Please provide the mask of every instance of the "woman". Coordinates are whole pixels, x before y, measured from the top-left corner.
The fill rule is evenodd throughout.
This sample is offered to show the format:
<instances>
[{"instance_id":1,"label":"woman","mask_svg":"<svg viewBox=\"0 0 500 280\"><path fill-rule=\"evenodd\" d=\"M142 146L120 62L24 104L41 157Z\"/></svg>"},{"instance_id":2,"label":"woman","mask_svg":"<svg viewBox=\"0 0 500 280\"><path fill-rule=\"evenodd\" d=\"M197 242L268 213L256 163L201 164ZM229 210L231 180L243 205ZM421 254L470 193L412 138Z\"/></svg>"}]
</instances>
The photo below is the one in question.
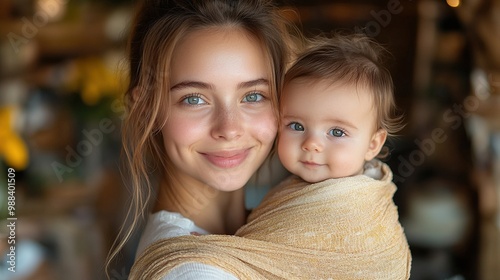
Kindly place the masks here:
<instances>
[{"instance_id":1,"label":"woman","mask_svg":"<svg viewBox=\"0 0 500 280\"><path fill-rule=\"evenodd\" d=\"M130 84L126 96L128 115L123 127L123 142L133 191L132 204L129 211L133 227L125 230L124 237L109 256L114 257L127 241L142 215L152 207L152 213L149 217L137 251L138 256L149 245L159 239L192 234L232 234L246 221L243 187L264 161L271 150L277 130L277 99L288 58L288 46L287 24L270 1L262 0L229 1L223 0L182 0L172 1L146 0L138 10L130 41ZM199 263L188 263L178 267L163 279L205 279L236 278L220 269ZM152 194L156 177L158 181L156 195Z\"/></svg>"}]
</instances>

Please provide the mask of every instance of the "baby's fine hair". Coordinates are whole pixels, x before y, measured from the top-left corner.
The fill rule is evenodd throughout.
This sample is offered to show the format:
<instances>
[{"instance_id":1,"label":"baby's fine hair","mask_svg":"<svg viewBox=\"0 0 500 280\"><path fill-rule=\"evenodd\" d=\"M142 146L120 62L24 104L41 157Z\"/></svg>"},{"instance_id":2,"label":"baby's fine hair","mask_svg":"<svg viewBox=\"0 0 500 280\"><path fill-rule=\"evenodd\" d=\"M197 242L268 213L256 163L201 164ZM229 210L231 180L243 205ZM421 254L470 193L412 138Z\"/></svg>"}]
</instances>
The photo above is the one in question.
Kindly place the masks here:
<instances>
[{"instance_id":1,"label":"baby's fine hair","mask_svg":"<svg viewBox=\"0 0 500 280\"><path fill-rule=\"evenodd\" d=\"M311 39L308 48L300 55L287 72L285 76L284 85L295 79L316 80L320 81L326 80L338 85L350 84L367 88L372 92L373 104L377 114L377 123L378 129L385 129L389 135L393 135L402 128L402 117L395 115L396 106L395 106L393 81L390 73L382 64L383 55L388 53L383 47L372 39L362 34L355 34L349 35L335 34L329 37L321 35ZM286 98L283 91L279 99Z\"/></svg>"}]
</instances>

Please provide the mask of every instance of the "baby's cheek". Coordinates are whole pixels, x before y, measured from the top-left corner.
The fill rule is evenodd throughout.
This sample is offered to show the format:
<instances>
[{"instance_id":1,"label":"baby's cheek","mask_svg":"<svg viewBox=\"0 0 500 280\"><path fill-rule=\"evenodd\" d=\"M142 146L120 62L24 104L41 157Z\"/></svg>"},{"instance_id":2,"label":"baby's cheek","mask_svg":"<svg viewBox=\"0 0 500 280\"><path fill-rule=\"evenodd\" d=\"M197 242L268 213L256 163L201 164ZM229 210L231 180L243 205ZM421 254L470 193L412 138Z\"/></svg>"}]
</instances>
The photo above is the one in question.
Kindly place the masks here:
<instances>
[{"instance_id":1,"label":"baby's cheek","mask_svg":"<svg viewBox=\"0 0 500 280\"><path fill-rule=\"evenodd\" d=\"M330 157L332 161L331 167L333 167L333 172L336 172L335 177L340 177L351 176L357 174L362 167L364 162L363 157L353 151L349 152L346 148L345 150L340 150L334 154Z\"/></svg>"},{"instance_id":2,"label":"baby's cheek","mask_svg":"<svg viewBox=\"0 0 500 280\"><path fill-rule=\"evenodd\" d=\"M292 170L290 170L293 166L294 162L297 162L297 153L296 149L298 149L294 143L293 139L291 139L285 135L281 135L278 142L278 155L283 166L290 171Z\"/></svg>"}]
</instances>

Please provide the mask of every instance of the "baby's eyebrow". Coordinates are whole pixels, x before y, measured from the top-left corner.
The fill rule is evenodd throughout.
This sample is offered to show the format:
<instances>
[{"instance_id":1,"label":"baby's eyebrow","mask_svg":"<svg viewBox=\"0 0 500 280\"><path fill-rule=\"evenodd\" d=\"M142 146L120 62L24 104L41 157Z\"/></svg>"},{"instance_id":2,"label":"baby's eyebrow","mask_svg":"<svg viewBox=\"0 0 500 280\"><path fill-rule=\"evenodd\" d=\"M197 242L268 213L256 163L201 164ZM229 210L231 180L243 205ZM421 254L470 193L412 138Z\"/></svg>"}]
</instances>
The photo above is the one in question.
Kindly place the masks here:
<instances>
[{"instance_id":1,"label":"baby's eyebrow","mask_svg":"<svg viewBox=\"0 0 500 280\"><path fill-rule=\"evenodd\" d=\"M295 119L300 119L300 118L294 115L287 114L287 115L282 114L281 117L281 118L286 119L292 119L297 120Z\"/></svg>"},{"instance_id":2,"label":"baby's eyebrow","mask_svg":"<svg viewBox=\"0 0 500 280\"><path fill-rule=\"evenodd\" d=\"M358 129L358 127L352 123L346 120L338 119L329 119L328 121L332 122L333 123L337 123L343 126L344 126L354 129Z\"/></svg>"}]
</instances>

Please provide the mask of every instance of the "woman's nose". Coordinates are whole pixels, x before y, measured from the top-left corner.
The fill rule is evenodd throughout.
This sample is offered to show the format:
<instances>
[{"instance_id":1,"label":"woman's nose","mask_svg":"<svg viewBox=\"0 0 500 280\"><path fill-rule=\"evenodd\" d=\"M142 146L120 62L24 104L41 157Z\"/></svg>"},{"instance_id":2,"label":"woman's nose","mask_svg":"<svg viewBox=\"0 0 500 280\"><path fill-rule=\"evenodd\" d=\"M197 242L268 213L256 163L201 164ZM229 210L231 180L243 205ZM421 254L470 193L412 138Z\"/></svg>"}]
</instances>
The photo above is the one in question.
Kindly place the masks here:
<instances>
[{"instance_id":1,"label":"woman's nose","mask_svg":"<svg viewBox=\"0 0 500 280\"><path fill-rule=\"evenodd\" d=\"M220 139L231 140L238 139L242 135L244 131L241 119L241 112L239 112L238 108L222 108L216 111L216 115L212 129L211 134L216 139Z\"/></svg>"},{"instance_id":2,"label":"woman's nose","mask_svg":"<svg viewBox=\"0 0 500 280\"><path fill-rule=\"evenodd\" d=\"M302 144L302 150L310 152L320 152L323 150L323 146L320 139L318 139L318 137L314 135L308 135L310 136L306 136L306 138Z\"/></svg>"}]
</instances>

